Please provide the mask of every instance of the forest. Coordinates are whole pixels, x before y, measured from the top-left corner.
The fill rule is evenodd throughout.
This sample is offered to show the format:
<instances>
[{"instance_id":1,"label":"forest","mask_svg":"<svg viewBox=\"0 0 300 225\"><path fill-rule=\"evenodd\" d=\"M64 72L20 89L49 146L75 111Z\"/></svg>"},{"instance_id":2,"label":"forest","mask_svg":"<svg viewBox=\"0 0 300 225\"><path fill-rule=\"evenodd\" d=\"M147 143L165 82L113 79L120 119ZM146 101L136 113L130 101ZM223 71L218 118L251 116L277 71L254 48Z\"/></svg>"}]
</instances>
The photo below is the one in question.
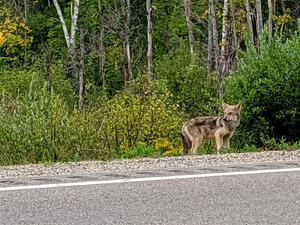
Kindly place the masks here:
<instances>
[{"instance_id":1,"label":"forest","mask_svg":"<svg viewBox=\"0 0 300 225\"><path fill-rule=\"evenodd\" d=\"M300 148L300 0L0 0L0 165L62 162L84 160L105 160L144 157L177 156L183 154L180 130L183 122L190 118L201 115L222 115L222 101L231 104L242 103L241 123L232 139L232 149L223 149L222 153L270 150L291 150ZM199 154L216 154L214 141L207 141L199 150Z\"/></svg>"}]
</instances>

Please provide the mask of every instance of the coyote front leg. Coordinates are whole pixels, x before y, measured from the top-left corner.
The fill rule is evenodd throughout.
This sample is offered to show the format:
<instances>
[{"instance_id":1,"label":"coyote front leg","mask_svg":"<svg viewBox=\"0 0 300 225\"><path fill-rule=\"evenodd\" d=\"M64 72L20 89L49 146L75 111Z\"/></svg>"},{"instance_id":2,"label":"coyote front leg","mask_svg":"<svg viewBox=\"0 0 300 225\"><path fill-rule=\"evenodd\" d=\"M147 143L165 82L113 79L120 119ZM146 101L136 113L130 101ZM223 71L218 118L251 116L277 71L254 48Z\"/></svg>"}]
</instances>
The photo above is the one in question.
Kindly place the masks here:
<instances>
[{"instance_id":1,"label":"coyote front leg","mask_svg":"<svg viewBox=\"0 0 300 225\"><path fill-rule=\"evenodd\" d=\"M231 136L232 138L232 134L228 134L224 136L223 139L223 147L229 149L230 149L230 141L229 143Z\"/></svg>"},{"instance_id":2,"label":"coyote front leg","mask_svg":"<svg viewBox=\"0 0 300 225\"><path fill-rule=\"evenodd\" d=\"M192 143L192 147L191 151L192 149L192 154L195 155L197 154L197 151L199 147L202 142L203 138L202 136L198 136L196 139L195 137Z\"/></svg>"},{"instance_id":3,"label":"coyote front leg","mask_svg":"<svg viewBox=\"0 0 300 225\"><path fill-rule=\"evenodd\" d=\"M223 137L220 131L218 131L220 130L216 131L215 136L217 148L218 154L219 152L219 151L223 146Z\"/></svg>"}]
</instances>

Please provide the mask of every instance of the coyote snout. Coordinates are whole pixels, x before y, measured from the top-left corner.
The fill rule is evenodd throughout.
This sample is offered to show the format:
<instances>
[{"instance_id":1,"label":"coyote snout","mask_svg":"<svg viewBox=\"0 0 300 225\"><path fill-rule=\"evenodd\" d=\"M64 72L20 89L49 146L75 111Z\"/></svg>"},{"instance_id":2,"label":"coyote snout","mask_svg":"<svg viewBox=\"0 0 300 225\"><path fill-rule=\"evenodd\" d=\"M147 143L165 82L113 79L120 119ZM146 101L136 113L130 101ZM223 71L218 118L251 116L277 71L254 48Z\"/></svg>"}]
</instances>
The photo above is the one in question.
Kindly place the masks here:
<instances>
[{"instance_id":1,"label":"coyote snout","mask_svg":"<svg viewBox=\"0 0 300 225\"><path fill-rule=\"evenodd\" d=\"M233 135L237 126L239 125L240 121L241 104L233 105L229 105L225 103L223 104L224 116L217 116L197 117L190 120L184 123L181 130L182 134L183 142L184 149L183 150L186 154L190 148L193 154L196 154L199 147L204 139L208 139L215 138L218 152L222 148L230 148L229 141Z\"/></svg>"}]
</instances>

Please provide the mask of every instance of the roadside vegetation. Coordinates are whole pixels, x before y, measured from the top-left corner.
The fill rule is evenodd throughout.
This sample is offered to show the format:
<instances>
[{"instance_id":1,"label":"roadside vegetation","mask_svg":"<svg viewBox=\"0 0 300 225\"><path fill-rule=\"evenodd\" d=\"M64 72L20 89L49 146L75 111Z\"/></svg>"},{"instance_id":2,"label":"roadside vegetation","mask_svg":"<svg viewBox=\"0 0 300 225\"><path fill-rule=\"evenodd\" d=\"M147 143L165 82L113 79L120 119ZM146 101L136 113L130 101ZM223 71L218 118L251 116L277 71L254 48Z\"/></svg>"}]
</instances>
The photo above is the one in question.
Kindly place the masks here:
<instances>
[{"instance_id":1,"label":"roadside vegetation","mask_svg":"<svg viewBox=\"0 0 300 225\"><path fill-rule=\"evenodd\" d=\"M144 157L174 156L181 155L182 145L180 131L183 122L189 118L200 115L222 115L221 102L242 103L241 123L232 140L232 148L221 152L242 152L268 150L291 150L300 148L300 5L294 1L275 1L277 5L284 4L273 11L270 32L269 7L263 4L262 33L256 33L248 27L246 5L257 11L255 1L233 1L226 13L226 1L209 1L210 5L191 0L193 14L189 15L185 4L172 1L153 1L151 19L146 14L146 0L133 2L116 0L80 0L77 26L68 15L78 1L58 0L68 29L76 25L74 49L66 40L54 1L30 0L26 3L0 1L0 165L60 162L86 160L105 160ZM199 154L215 154L215 141L207 141L199 150ZM216 28L219 33L217 44L213 41L213 19L212 8L216 13ZM227 27L227 39L220 36L223 26ZM152 22L153 32L147 31L147 25ZM153 42L149 47L149 34ZM228 22L222 15L230 16Z\"/></svg>"}]
</instances>

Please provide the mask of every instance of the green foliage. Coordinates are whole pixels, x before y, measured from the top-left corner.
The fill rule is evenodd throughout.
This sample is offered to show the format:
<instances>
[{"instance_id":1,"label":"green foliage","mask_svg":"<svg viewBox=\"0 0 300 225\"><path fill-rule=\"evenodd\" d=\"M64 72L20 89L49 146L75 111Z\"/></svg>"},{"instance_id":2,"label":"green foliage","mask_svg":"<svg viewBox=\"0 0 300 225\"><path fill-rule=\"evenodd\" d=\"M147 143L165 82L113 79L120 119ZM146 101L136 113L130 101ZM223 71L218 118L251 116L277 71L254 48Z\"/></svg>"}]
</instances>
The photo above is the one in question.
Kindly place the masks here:
<instances>
[{"instance_id":1,"label":"green foliage","mask_svg":"<svg viewBox=\"0 0 300 225\"><path fill-rule=\"evenodd\" d=\"M159 156L158 152L153 148L153 146L147 144L142 142L138 142L135 147L128 149L122 152L121 158L129 158L127 159L138 157L150 157Z\"/></svg>"},{"instance_id":2,"label":"green foliage","mask_svg":"<svg viewBox=\"0 0 300 225\"><path fill-rule=\"evenodd\" d=\"M138 90L129 88L128 91L118 94L97 111L97 114L101 116L104 132L107 134L106 141L110 143L109 147L114 149L117 154L121 154L125 150L136 146L136 143L141 142L148 144L154 144L156 140L163 138L169 138L173 140L178 139L180 127L182 123L182 116L179 112L177 107L169 100L169 93L161 95L156 95L146 91L144 95L140 95L134 94Z\"/></svg>"},{"instance_id":3,"label":"green foliage","mask_svg":"<svg viewBox=\"0 0 300 225\"><path fill-rule=\"evenodd\" d=\"M157 62L156 72L158 81L157 82L157 88L163 90L168 89L172 94L172 98L185 112L191 116L195 116L200 114L205 115L212 114L216 114L218 110L218 98L219 100L218 92L219 82L216 74L209 74L203 66L196 63L190 63L190 57L187 50L182 47L165 56Z\"/></svg>"},{"instance_id":4,"label":"green foliage","mask_svg":"<svg viewBox=\"0 0 300 225\"><path fill-rule=\"evenodd\" d=\"M273 138L277 141L284 137L288 142L293 141L298 141L300 134L300 76L300 67L299 63L300 59L300 38L298 36L284 43L277 39L270 45L264 44L261 55L250 53L243 58L243 62L237 72L226 80L226 100L229 102L243 102L241 124L235 138L236 142L236 146L241 147L254 144L259 146L270 145L265 141Z\"/></svg>"},{"instance_id":5,"label":"green foliage","mask_svg":"<svg viewBox=\"0 0 300 225\"><path fill-rule=\"evenodd\" d=\"M25 69L12 69L0 70L0 93L3 93L11 98L26 98L29 91L31 85L35 91L43 87L45 74L37 65L36 68L32 68L31 70ZM63 98L68 102L70 106L73 106L77 98L71 85L70 81L64 77L63 73L63 69L61 64L57 63L51 67L51 75L52 87L55 93L59 94Z\"/></svg>"},{"instance_id":6,"label":"green foliage","mask_svg":"<svg viewBox=\"0 0 300 225\"><path fill-rule=\"evenodd\" d=\"M42 86L43 81L40 79L38 73L32 71L21 69L11 69L9 70L0 70L0 90L1 94L4 94L9 96L9 97L14 99L25 96L28 93L31 82L33 86ZM32 83L33 79L35 81Z\"/></svg>"},{"instance_id":7,"label":"green foliage","mask_svg":"<svg viewBox=\"0 0 300 225\"><path fill-rule=\"evenodd\" d=\"M74 158L73 152L68 151L73 148L67 145L66 142L70 133L70 122L68 113L65 105L58 96L48 94L45 88L36 91L32 86L26 97L21 100L11 100L8 98L3 97L1 102L0 143L1 148L0 159L0 164L4 164L47 162L67 160Z\"/></svg>"},{"instance_id":8,"label":"green foliage","mask_svg":"<svg viewBox=\"0 0 300 225\"><path fill-rule=\"evenodd\" d=\"M32 81L30 91L21 99L12 99L6 96L2 97L0 108L0 164L9 164L30 163L96 159L109 159L113 157L130 158L137 156L155 156L163 153L151 147L158 140L167 138L178 143L180 127L182 123L182 116L169 99L168 94L158 96L147 91L143 96L134 94L138 88L144 85L138 85L121 93L94 110L70 111L60 96L53 93L49 94L46 88L35 88Z\"/></svg>"},{"instance_id":9,"label":"green foliage","mask_svg":"<svg viewBox=\"0 0 300 225\"><path fill-rule=\"evenodd\" d=\"M180 142L180 145L177 147L173 145L177 143L175 143L170 141L170 140L165 138L158 140L155 144L155 149L160 152L163 156L178 156L182 154L182 147Z\"/></svg>"},{"instance_id":10,"label":"green foliage","mask_svg":"<svg viewBox=\"0 0 300 225\"><path fill-rule=\"evenodd\" d=\"M0 67L1 66L8 63L14 63L15 65L19 64L21 59L24 55L24 52L31 43L32 41L31 31L29 27L25 23L25 22L22 18L14 16L12 11L8 8L4 7L0 7Z\"/></svg>"},{"instance_id":11,"label":"green foliage","mask_svg":"<svg viewBox=\"0 0 300 225\"><path fill-rule=\"evenodd\" d=\"M22 1L0 1L0 40L0 164L9 164L98 159L168 156L181 155L180 128L184 119L200 115L219 115L219 81L216 73L207 73L208 13L207 2L192 0L192 15L191 19L195 41L195 55L191 60L188 33L183 4L171 0L153 1L153 40L154 80L150 82L142 76L147 69L147 33L146 2L142 0L130 1L129 38L134 80L125 85L124 76L127 65L124 42L126 11L122 9L120 0L81 0L76 35L76 52L72 66L67 51L63 30L54 5L48 1L40 0L30 1L25 15L24 5ZM235 9L234 16L238 42L242 46L247 45L247 54L239 53L240 63L239 70L226 79L226 102L231 103L243 102L242 118L241 124L233 138L233 149L225 152L234 152L252 151L263 149L289 149L289 146L299 146L300 127L299 112L299 71L299 37L285 43L282 42L297 33L297 19L299 15L296 1L285 1L285 7L277 7L274 16L274 35L280 36L282 40L275 40L270 46L263 43L259 55L255 49L248 48L246 33L248 29L244 0L232 0ZM80 70L80 46L79 29L84 29L84 108L78 111L78 80L71 73L71 66ZM71 26L70 12L73 7L71 0L60 0L59 2L69 33ZM223 0L215 3L217 27L221 32L223 10ZM215 153L213 142L206 142L199 150L199 154L210 154ZM53 91L49 94L44 84L49 67ZM104 56L100 52L100 35L104 27ZM100 59L104 59L104 77L100 78ZM265 24L267 20L267 0L262 7ZM255 0L248 0L253 8Z\"/></svg>"}]
</instances>

